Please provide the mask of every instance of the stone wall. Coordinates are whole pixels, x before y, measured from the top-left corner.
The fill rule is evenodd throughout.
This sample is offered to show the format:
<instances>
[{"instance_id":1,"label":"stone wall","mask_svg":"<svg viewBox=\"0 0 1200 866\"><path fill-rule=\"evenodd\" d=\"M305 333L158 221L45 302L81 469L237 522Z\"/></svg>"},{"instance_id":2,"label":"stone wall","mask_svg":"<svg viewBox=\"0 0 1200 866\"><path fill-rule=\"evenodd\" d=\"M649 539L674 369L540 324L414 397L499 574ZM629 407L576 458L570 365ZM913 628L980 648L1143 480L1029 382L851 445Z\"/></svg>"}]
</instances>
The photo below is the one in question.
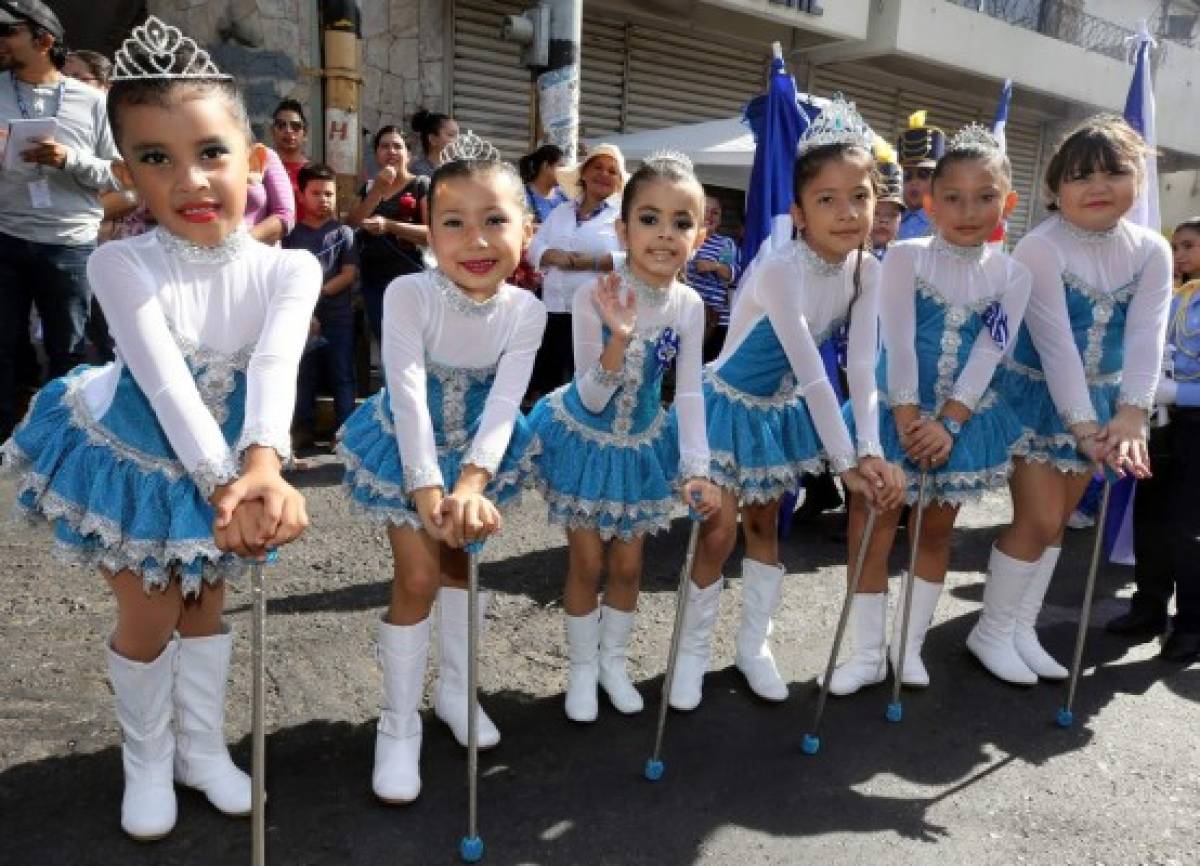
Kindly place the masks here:
<instances>
[{"instance_id":1,"label":"stone wall","mask_svg":"<svg viewBox=\"0 0 1200 866\"><path fill-rule=\"evenodd\" d=\"M291 96L309 108L310 120L317 107L320 81L310 70L320 65L319 47L313 44L319 13L319 0L147 0L148 11L181 28L210 51L221 69L239 77L256 130L267 141L265 124L278 99ZM419 106L443 110L447 104L445 81L445 0L358 0L362 13L363 87L361 121L366 134L389 122L404 125Z\"/></svg>"}]
</instances>

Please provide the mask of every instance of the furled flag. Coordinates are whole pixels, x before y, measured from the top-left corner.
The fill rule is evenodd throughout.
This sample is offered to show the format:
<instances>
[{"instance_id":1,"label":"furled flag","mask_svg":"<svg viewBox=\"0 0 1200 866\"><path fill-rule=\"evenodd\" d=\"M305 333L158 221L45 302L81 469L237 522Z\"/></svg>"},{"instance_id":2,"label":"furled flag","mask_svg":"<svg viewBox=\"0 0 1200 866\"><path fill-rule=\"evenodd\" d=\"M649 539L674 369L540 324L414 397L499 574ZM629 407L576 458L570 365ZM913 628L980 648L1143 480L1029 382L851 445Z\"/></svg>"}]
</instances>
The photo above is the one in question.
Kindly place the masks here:
<instances>
[{"instance_id":1,"label":"furled flag","mask_svg":"<svg viewBox=\"0 0 1200 866\"><path fill-rule=\"evenodd\" d=\"M999 144L1002 152L1006 151L1006 127L1012 94L1012 80L1005 78L993 123L992 132ZM1002 221L993 233L988 242L992 244L1003 244L1007 225Z\"/></svg>"}]
</instances>

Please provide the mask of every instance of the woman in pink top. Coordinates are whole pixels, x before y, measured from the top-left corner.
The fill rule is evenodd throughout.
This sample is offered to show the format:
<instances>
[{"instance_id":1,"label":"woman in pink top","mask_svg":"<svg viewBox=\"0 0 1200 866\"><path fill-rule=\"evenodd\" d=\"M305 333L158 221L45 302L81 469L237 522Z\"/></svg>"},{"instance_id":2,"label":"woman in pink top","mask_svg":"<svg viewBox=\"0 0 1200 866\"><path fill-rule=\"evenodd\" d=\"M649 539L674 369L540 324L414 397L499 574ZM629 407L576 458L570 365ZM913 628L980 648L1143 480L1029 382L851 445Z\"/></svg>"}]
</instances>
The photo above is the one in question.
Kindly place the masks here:
<instances>
[{"instance_id":1,"label":"woman in pink top","mask_svg":"<svg viewBox=\"0 0 1200 866\"><path fill-rule=\"evenodd\" d=\"M284 165L275 151L260 144L256 148L261 154L261 170L251 174L243 223L250 229L251 235L261 242L273 245L282 240L292 229L296 220L296 203L290 179Z\"/></svg>"}]
</instances>

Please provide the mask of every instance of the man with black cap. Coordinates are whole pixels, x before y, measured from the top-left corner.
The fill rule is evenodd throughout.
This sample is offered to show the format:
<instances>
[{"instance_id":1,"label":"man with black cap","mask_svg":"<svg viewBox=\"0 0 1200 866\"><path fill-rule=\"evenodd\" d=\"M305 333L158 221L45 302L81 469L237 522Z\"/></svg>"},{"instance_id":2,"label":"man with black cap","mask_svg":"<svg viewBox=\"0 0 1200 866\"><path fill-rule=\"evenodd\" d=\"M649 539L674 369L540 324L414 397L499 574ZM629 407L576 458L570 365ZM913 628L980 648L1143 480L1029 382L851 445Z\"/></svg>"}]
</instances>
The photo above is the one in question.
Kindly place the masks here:
<instances>
[{"instance_id":1,"label":"man with black cap","mask_svg":"<svg viewBox=\"0 0 1200 866\"><path fill-rule=\"evenodd\" d=\"M897 140L897 149L904 178L904 204L907 209L902 218L898 239L903 240L930 236L934 230L924 207L925 198L929 195L933 171L938 161L945 152L945 133L940 129L926 124L927 111L922 110L912 114L909 119L909 127L900 134Z\"/></svg>"},{"instance_id":2,"label":"man with black cap","mask_svg":"<svg viewBox=\"0 0 1200 866\"><path fill-rule=\"evenodd\" d=\"M11 122L18 119L53 119L53 134L32 142L9 137L7 142L21 152L6 155L5 168L0 168L0 225L0 442L8 438L17 420L16 354L25 342L31 301L41 317L50 376L60 376L82 361L90 296L85 267L96 240L103 213L96 192L104 186L116 186L109 166L118 156L107 121L103 93L60 73L67 55L62 24L55 13L39 0L0 0L0 70L0 123L12 131Z\"/></svg>"},{"instance_id":3,"label":"man with black cap","mask_svg":"<svg viewBox=\"0 0 1200 866\"><path fill-rule=\"evenodd\" d=\"M906 210L904 192L904 173L897 161L896 153L887 142L880 138L876 138L874 152L880 181L873 223L869 237L873 253L881 262L889 245L897 239L903 216Z\"/></svg>"}]
</instances>

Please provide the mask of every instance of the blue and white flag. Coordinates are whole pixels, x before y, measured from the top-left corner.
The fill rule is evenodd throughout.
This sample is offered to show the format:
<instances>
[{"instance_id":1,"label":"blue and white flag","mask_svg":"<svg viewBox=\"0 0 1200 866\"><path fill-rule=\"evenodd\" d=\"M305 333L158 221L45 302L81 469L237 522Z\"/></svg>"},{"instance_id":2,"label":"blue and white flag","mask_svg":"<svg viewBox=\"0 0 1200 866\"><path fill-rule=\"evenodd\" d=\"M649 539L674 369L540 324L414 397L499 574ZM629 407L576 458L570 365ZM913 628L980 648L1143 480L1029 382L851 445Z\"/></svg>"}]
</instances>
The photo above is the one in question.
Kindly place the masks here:
<instances>
[{"instance_id":1,"label":"blue and white flag","mask_svg":"<svg viewBox=\"0 0 1200 866\"><path fill-rule=\"evenodd\" d=\"M782 247L791 241L793 230L790 209L793 199L793 171L799 139L809 122L798 106L795 82L785 65L777 42L766 93L750 101L744 111L744 121L750 126L756 141L755 155L746 198L742 260L747 265L742 279L752 270L757 256Z\"/></svg>"},{"instance_id":2,"label":"blue and white flag","mask_svg":"<svg viewBox=\"0 0 1200 866\"><path fill-rule=\"evenodd\" d=\"M1143 186L1133 206L1126 216L1129 221L1156 230L1161 228L1158 191L1155 106L1149 50L1157 43L1150 35L1145 18L1138 22L1138 35L1129 39L1134 55L1134 71L1124 110L1125 120L1141 134L1148 148ZM1135 564L1132 520L1136 481L1128 476L1115 484L1110 495L1109 511L1104 530L1105 544L1110 562L1128 565Z\"/></svg>"},{"instance_id":3,"label":"blue and white flag","mask_svg":"<svg viewBox=\"0 0 1200 866\"><path fill-rule=\"evenodd\" d=\"M992 128L992 133L999 143L1001 150L1006 151L1006 127L1012 95L1012 79L1006 79L1003 85Z\"/></svg>"}]
</instances>

